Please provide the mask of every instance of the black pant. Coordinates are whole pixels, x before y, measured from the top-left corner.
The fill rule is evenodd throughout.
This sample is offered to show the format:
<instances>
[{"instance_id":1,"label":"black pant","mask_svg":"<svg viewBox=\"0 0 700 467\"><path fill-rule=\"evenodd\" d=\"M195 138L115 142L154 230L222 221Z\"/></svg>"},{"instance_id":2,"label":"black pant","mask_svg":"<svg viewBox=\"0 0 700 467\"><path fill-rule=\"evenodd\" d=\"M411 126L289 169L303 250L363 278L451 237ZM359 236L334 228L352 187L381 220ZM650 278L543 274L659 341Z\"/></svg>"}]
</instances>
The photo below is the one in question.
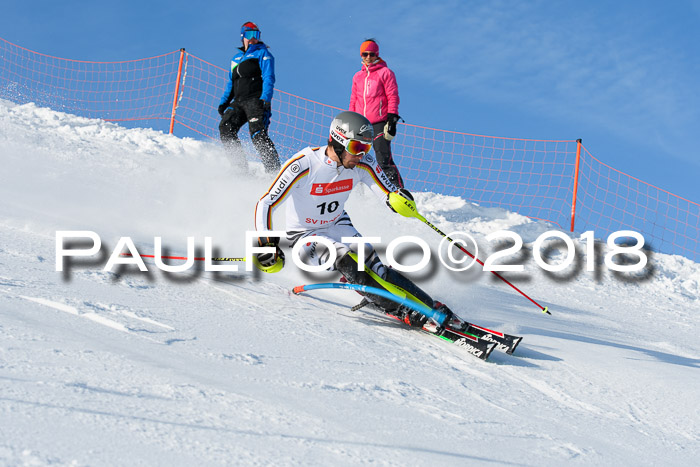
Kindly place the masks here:
<instances>
[{"instance_id":1,"label":"black pant","mask_svg":"<svg viewBox=\"0 0 700 467\"><path fill-rule=\"evenodd\" d=\"M384 137L384 127L387 121L381 121L383 122L374 123L373 128L375 136L373 146L377 162L393 184L400 188L404 187L402 178L399 173L398 169L393 160L390 141L387 141Z\"/></svg>"},{"instance_id":2,"label":"black pant","mask_svg":"<svg viewBox=\"0 0 700 467\"><path fill-rule=\"evenodd\" d=\"M365 271L358 271L358 266L357 262L351 255L347 253L336 260L335 265L348 282L352 284L357 284L374 287L383 290L387 290L385 286L381 284L369 273ZM381 279L391 284L397 286L410 294L420 302L433 309L437 303L430 296L409 279L404 276L392 268L386 268L386 276ZM367 293L361 293L361 295L367 296L374 304L386 311L391 313L399 309L400 305L394 301L375 294ZM379 259L374 252L375 260ZM366 261L365 265L369 267Z\"/></svg>"},{"instance_id":3,"label":"black pant","mask_svg":"<svg viewBox=\"0 0 700 467\"><path fill-rule=\"evenodd\" d=\"M268 135L268 129L270 122L271 111L266 109L262 100L254 98L242 102L234 101L224 114L219 125L220 137L224 145L237 153L242 158L242 148L237 134L240 129L247 121L253 144L261 157L266 172L275 174L280 168L280 160L274 144Z\"/></svg>"}]
</instances>

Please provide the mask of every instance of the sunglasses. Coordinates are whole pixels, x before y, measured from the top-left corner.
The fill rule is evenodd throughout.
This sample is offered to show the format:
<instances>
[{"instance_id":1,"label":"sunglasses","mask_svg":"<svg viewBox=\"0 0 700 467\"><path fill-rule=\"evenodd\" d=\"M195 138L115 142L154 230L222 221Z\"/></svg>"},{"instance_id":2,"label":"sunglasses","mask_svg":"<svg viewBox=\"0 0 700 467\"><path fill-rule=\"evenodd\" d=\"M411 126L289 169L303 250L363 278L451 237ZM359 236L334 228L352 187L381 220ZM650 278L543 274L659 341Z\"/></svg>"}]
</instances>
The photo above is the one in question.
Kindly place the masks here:
<instances>
[{"instance_id":1,"label":"sunglasses","mask_svg":"<svg viewBox=\"0 0 700 467\"><path fill-rule=\"evenodd\" d=\"M247 30L243 32L243 38L248 40L255 39L259 39L261 34L262 33L258 30Z\"/></svg>"},{"instance_id":2,"label":"sunglasses","mask_svg":"<svg viewBox=\"0 0 700 467\"><path fill-rule=\"evenodd\" d=\"M353 155L357 156L366 154L368 154L373 144L354 139L350 139L347 143L346 148L347 152Z\"/></svg>"},{"instance_id":3,"label":"sunglasses","mask_svg":"<svg viewBox=\"0 0 700 467\"><path fill-rule=\"evenodd\" d=\"M360 54L363 56L361 57L373 57L377 56L377 54L373 52L364 52Z\"/></svg>"}]
</instances>

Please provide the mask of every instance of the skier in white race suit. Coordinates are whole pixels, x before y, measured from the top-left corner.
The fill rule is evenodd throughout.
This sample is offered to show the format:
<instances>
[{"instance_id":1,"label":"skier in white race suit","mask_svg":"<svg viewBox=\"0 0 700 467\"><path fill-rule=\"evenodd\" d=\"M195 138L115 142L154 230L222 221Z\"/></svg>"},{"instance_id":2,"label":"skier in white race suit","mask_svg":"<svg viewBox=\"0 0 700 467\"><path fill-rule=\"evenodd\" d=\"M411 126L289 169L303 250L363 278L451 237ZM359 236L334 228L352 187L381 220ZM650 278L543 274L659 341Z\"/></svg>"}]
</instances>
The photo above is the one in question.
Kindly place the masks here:
<instances>
[{"instance_id":1,"label":"skier in white race suit","mask_svg":"<svg viewBox=\"0 0 700 467\"><path fill-rule=\"evenodd\" d=\"M432 308L440 308L445 313L452 314L446 306L434 300L403 275L384 265L370 244L365 245L364 271L358 271L358 243L342 243L341 237L360 237L344 207L351 191L362 182L392 209L387 196L393 192L405 198L414 200L409 191L395 186L369 153L373 140L373 128L368 119L356 112L346 111L337 115L331 123L328 145L321 147L306 147L287 161L268 190L257 203L255 211L256 231L273 231L272 218L274 209L286 202L286 228L287 238L293 246L298 242L304 242L301 248L301 258L306 264L317 266L326 263L331 253L317 239L323 236L335 249L338 256L329 270L339 270L347 282L386 289L385 281L404 290L414 299ZM378 295L363 294L370 303L413 326L423 326L426 316ZM260 236L257 245L276 248L274 253L260 253L253 256L256 266L266 272L278 272L283 268L285 258L277 237Z\"/></svg>"}]
</instances>

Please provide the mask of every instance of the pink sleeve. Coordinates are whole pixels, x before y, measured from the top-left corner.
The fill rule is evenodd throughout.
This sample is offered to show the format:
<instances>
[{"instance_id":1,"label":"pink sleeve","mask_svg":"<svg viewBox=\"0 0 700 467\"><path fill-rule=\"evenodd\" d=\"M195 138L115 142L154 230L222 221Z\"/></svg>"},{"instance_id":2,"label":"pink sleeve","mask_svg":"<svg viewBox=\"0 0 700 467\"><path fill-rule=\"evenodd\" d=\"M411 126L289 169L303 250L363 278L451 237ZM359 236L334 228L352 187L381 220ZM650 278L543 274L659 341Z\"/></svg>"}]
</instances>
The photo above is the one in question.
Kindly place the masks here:
<instances>
[{"instance_id":1,"label":"pink sleeve","mask_svg":"<svg viewBox=\"0 0 700 467\"><path fill-rule=\"evenodd\" d=\"M356 85L356 78L355 80L356 75L354 75L352 80L351 91L349 110L352 111L357 111L355 110L356 106L356 103L358 98L355 83Z\"/></svg>"},{"instance_id":2,"label":"pink sleeve","mask_svg":"<svg viewBox=\"0 0 700 467\"><path fill-rule=\"evenodd\" d=\"M390 113L398 114L399 99L398 86L396 81L395 74L391 70L387 68L386 71L387 71L384 85L387 98L387 112Z\"/></svg>"}]
</instances>

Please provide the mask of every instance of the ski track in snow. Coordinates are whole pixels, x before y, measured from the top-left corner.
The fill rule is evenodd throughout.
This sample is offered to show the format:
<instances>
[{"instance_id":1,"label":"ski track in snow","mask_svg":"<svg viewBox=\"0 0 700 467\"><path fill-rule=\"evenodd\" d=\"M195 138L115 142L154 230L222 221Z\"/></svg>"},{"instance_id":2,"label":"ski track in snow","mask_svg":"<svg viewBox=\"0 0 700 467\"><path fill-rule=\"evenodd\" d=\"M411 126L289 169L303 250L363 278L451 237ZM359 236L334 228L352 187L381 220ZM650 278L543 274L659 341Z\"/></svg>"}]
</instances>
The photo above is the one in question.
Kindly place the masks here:
<instances>
[{"instance_id":1,"label":"ski track in snow","mask_svg":"<svg viewBox=\"0 0 700 467\"><path fill-rule=\"evenodd\" d=\"M654 274L647 280L623 281L608 272L593 274L581 272L566 280L554 280L527 263L527 275L516 284L551 308L552 316L543 315L504 284L475 271L456 276L439 268L419 277L420 285L468 320L525 337L513 357L495 351L485 363L448 344L367 309L349 310L360 298L355 292L322 290L296 296L290 290L296 284L338 280L332 273L314 278L297 271L290 260L282 274L210 273L196 269L180 274L163 273L147 260L148 274L128 267L113 273L101 270L119 236L132 236L141 252L151 254L156 234L177 254L183 254L185 236L212 236L224 255L240 256L256 199L270 183L256 164L252 177L234 173L218 146L146 130L126 130L112 124L0 101L0 139L3 168L0 180L0 465L40 465L153 464L164 465L473 465L559 465L566 460L588 465L694 465L700 442L699 348L696 339L700 293L700 266L681 257L654 254ZM415 193L420 211L444 232L466 231L478 238L502 227L519 232L528 244L551 227L500 209L479 207L458 198L428 193ZM390 216L366 189L352 198L347 208L360 232L387 240L402 235L421 235L436 251L440 238L415 220ZM105 245L100 259L72 261L65 274L55 271L55 232L59 230L95 230Z\"/></svg>"}]
</instances>

